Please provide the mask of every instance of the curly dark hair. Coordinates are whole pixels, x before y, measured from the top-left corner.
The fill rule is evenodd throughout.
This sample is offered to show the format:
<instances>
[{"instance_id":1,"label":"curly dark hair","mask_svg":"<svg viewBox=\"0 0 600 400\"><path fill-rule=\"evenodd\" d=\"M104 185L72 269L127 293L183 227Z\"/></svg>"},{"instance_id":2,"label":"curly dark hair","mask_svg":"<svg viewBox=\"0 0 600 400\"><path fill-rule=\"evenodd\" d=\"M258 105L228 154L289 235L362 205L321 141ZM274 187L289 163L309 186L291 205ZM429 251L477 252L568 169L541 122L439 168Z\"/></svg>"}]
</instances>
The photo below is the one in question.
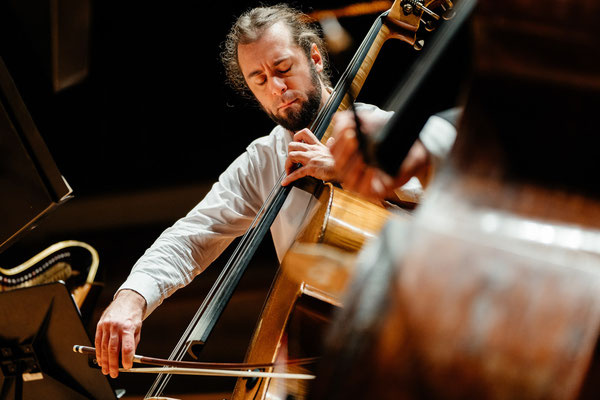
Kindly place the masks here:
<instances>
[{"instance_id":1,"label":"curly dark hair","mask_svg":"<svg viewBox=\"0 0 600 400\"><path fill-rule=\"evenodd\" d=\"M224 66L228 84L242 95L246 97L253 97L241 71L238 60L238 45L252 43L259 39L266 29L279 22L285 23L290 29L294 42L305 51L306 56L310 59L310 48L314 42L323 57L324 67L320 75L325 86L330 86L330 75L328 65L327 54L324 43L321 37L322 32L316 23L305 14L284 4L253 8L243 13L233 25L222 46L221 59Z\"/></svg>"}]
</instances>

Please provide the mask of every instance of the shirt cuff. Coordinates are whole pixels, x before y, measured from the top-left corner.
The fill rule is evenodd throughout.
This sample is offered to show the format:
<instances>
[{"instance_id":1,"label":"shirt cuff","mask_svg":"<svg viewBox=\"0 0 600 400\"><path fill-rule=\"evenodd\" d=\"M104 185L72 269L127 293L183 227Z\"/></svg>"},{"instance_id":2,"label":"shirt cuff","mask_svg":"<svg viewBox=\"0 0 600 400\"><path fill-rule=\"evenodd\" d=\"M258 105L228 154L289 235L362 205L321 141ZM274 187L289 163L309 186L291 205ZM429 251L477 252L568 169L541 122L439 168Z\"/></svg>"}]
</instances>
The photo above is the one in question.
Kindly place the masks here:
<instances>
[{"instance_id":1,"label":"shirt cuff","mask_svg":"<svg viewBox=\"0 0 600 400\"><path fill-rule=\"evenodd\" d=\"M146 301L146 309L144 319L152 313L162 302L162 297L160 293L160 290L154 278L144 273L136 272L132 272L123 284L120 286L115 295L120 291L126 289L135 291L143 297Z\"/></svg>"},{"instance_id":2,"label":"shirt cuff","mask_svg":"<svg viewBox=\"0 0 600 400\"><path fill-rule=\"evenodd\" d=\"M428 151L438 162L446 158L452 147L456 138L456 128L448 121L440 117L434 115L429 118L420 133L419 138Z\"/></svg>"},{"instance_id":3,"label":"shirt cuff","mask_svg":"<svg viewBox=\"0 0 600 400\"><path fill-rule=\"evenodd\" d=\"M402 186L393 190L400 201L410 203L419 203L423 195L424 190L419 179L415 177L413 177Z\"/></svg>"}]
</instances>

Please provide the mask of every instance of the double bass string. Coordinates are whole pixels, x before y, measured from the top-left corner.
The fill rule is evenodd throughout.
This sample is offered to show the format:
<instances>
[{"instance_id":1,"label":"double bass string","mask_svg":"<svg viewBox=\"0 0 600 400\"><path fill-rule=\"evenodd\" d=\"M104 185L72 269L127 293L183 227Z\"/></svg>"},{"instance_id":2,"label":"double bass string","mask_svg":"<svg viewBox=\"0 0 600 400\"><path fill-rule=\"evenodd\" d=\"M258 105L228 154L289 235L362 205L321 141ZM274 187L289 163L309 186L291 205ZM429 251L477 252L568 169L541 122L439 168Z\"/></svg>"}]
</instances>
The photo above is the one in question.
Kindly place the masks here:
<instances>
[{"instance_id":1,"label":"double bass string","mask_svg":"<svg viewBox=\"0 0 600 400\"><path fill-rule=\"evenodd\" d=\"M196 341L203 344L207 338L235 288L260 242L273 222L292 187L284 187L280 185L286 174L282 173L279 179L279 183L273 188L258 212L251 225L243 237L194 316L169 358L178 361L182 360L191 343ZM164 374L159 374L146 397L153 397L161 395L171 375Z\"/></svg>"},{"instance_id":2,"label":"double bass string","mask_svg":"<svg viewBox=\"0 0 600 400\"><path fill-rule=\"evenodd\" d=\"M361 43L356 53L355 53L348 66L340 77L326 104L318 115L315 121L311 127L311 130L320 141L322 139L335 113L344 106L343 101L344 97L348 94L352 102L356 95L351 90L351 85L366 57L383 25L383 19L389 14L389 10L379 16L371 27L365 38Z\"/></svg>"},{"instance_id":3,"label":"double bass string","mask_svg":"<svg viewBox=\"0 0 600 400\"><path fill-rule=\"evenodd\" d=\"M201 335L197 340L203 344L215 323L219 315L238 283L250 259L254 254L257 246L256 241L262 238L276 216L276 212L268 214L270 204L274 204L276 199L282 205L291 187L283 187L279 184L272 189L266 201L258 212L251 225L234 251L231 257L197 311L169 358L178 361L182 360L187 350L193 341L192 334L202 328ZM146 397L152 397L160 395L168 382L170 375L159 374ZM278 183L286 176L282 174Z\"/></svg>"}]
</instances>

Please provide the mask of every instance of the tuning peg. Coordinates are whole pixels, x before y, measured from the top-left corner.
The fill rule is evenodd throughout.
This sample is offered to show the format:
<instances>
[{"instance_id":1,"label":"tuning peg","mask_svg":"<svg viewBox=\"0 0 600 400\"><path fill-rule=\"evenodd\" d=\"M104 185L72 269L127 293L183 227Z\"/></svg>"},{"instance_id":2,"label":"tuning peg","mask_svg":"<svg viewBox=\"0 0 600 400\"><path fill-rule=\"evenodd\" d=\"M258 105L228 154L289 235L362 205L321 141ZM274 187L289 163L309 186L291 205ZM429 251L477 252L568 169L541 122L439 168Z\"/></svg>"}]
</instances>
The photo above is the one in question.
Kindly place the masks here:
<instances>
[{"instance_id":1,"label":"tuning peg","mask_svg":"<svg viewBox=\"0 0 600 400\"><path fill-rule=\"evenodd\" d=\"M433 20L426 20L428 21L424 21L424 25L425 29L429 32L433 31L437 28L438 24L437 21Z\"/></svg>"},{"instance_id":2,"label":"tuning peg","mask_svg":"<svg viewBox=\"0 0 600 400\"><path fill-rule=\"evenodd\" d=\"M435 13L421 4L419 3L417 3L417 8L436 20L440 20L440 16Z\"/></svg>"},{"instance_id":3,"label":"tuning peg","mask_svg":"<svg viewBox=\"0 0 600 400\"><path fill-rule=\"evenodd\" d=\"M422 39L417 39L413 45L414 50L419 51L424 47L425 41Z\"/></svg>"},{"instance_id":4,"label":"tuning peg","mask_svg":"<svg viewBox=\"0 0 600 400\"><path fill-rule=\"evenodd\" d=\"M445 0L444 3L446 3L441 5L441 6L444 11L443 15L442 13L442 18L445 20L449 20L453 18L456 14L453 3L449 0Z\"/></svg>"},{"instance_id":5,"label":"tuning peg","mask_svg":"<svg viewBox=\"0 0 600 400\"><path fill-rule=\"evenodd\" d=\"M431 10L424 6L421 0L404 0L402 3L402 8L405 14L409 14L414 13L417 11L421 11L426 14L435 19L435 20L439 20L441 17Z\"/></svg>"},{"instance_id":6,"label":"tuning peg","mask_svg":"<svg viewBox=\"0 0 600 400\"><path fill-rule=\"evenodd\" d=\"M456 13L454 10L455 9L448 9L442 14L442 18L445 20L449 20L455 17Z\"/></svg>"}]
</instances>

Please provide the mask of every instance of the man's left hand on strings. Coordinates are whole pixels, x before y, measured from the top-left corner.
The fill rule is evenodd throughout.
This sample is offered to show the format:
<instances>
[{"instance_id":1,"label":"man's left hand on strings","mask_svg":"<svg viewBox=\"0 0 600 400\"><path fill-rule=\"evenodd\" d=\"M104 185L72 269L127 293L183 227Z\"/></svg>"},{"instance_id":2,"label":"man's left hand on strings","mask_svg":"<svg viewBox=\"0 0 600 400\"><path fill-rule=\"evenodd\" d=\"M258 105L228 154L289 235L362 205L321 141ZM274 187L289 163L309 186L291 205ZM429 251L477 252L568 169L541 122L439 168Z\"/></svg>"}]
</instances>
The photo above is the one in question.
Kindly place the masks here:
<instances>
[{"instance_id":1,"label":"man's left hand on strings","mask_svg":"<svg viewBox=\"0 0 600 400\"><path fill-rule=\"evenodd\" d=\"M314 134L308 129L302 129L295 134L292 141L288 147L288 156L285 166L288 175L284 179L281 184L285 186L296 180L307 176L311 176L326 181L332 181L336 180L336 176L334 166L334 160L328 147L320 142ZM300 164L298 168L295 167Z\"/></svg>"}]
</instances>

